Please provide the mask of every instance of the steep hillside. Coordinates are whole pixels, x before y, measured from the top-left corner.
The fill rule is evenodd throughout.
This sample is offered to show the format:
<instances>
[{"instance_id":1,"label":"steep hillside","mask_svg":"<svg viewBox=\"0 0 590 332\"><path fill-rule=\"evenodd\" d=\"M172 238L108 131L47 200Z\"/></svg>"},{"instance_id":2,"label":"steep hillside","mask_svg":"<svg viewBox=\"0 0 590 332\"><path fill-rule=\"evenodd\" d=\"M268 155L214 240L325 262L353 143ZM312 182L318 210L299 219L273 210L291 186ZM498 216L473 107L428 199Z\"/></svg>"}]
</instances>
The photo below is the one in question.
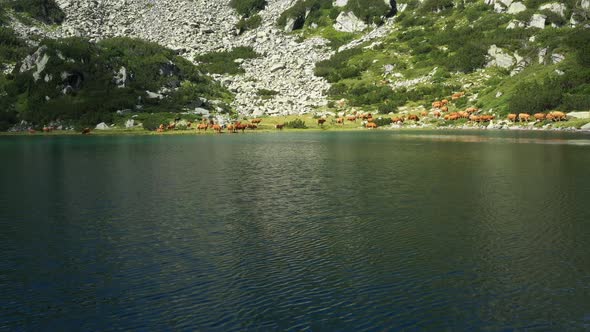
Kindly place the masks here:
<instances>
[{"instance_id":1,"label":"steep hillside","mask_svg":"<svg viewBox=\"0 0 590 332\"><path fill-rule=\"evenodd\" d=\"M454 102L450 108L473 106L498 114L559 109L569 111L590 109L590 72L587 54L590 54L590 0L545 1L541 0L335 0L173 0L169 1L133 0L74 1L70 0L5 1L0 6L2 74L0 80L3 108L10 110L10 119L48 119L67 116L54 110L82 104L93 111L70 111L70 117L88 113L88 122L104 119L104 114L123 109L140 109L150 112L165 109L176 111L197 107L205 100L218 100L209 109L227 111L231 109L245 115L296 114L339 109L344 105L384 113L429 108L433 101L463 90L467 96ZM62 90L69 85L60 77L73 71L84 72L84 85L70 95ZM74 60L78 68L58 55L73 51L69 47L84 51L89 62ZM35 80L33 75L39 71L38 64L26 65L34 57L42 59L47 52L51 59ZM116 82L122 68L139 78L122 87ZM172 78L157 75L169 62L173 63ZM108 91L110 102L95 108L88 106L105 95ZM219 85L211 83L210 77L232 93L233 97ZM150 49L148 53L134 53L138 49ZM111 59L112 52L125 55Z\"/></svg>"}]
</instances>

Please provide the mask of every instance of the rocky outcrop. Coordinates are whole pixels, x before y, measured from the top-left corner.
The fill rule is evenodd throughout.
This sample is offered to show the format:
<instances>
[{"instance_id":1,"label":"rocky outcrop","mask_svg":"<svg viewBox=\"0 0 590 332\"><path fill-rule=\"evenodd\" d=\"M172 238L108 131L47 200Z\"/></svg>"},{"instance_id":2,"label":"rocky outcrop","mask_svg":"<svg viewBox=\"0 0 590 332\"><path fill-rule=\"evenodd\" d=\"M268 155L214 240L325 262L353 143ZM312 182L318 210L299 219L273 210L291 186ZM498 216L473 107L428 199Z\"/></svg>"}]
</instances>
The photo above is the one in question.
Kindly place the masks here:
<instances>
[{"instance_id":1,"label":"rocky outcrop","mask_svg":"<svg viewBox=\"0 0 590 332\"><path fill-rule=\"evenodd\" d=\"M488 67L495 66L503 68L509 68L515 65L516 61L515 61L514 57L506 53L500 48L499 49L496 45L492 45L488 50L488 54L490 59L486 66Z\"/></svg>"}]
</instances>

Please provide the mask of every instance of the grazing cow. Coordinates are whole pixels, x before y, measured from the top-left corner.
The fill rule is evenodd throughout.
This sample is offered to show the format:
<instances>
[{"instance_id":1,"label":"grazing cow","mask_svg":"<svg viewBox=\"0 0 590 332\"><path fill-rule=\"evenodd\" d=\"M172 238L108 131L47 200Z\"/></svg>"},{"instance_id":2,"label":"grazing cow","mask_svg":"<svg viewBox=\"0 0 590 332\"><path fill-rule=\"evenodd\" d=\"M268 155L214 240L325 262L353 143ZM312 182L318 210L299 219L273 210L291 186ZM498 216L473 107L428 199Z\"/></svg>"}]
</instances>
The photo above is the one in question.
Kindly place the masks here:
<instances>
[{"instance_id":1,"label":"grazing cow","mask_svg":"<svg viewBox=\"0 0 590 332\"><path fill-rule=\"evenodd\" d=\"M473 114L469 115L469 120L475 122L479 122L481 121L481 117Z\"/></svg>"},{"instance_id":2,"label":"grazing cow","mask_svg":"<svg viewBox=\"0 0 590 332\"><path fill-rule=\"evenodd\" d=\"M245 126L249 129L253 129L254 130L258 128L259 127L255 124L251 123L252 124L248 124Z\"/></svg>"},{"instance_id":3,"label":"grazing cow","mask_svg":"<svg viewBox=\"0 0 590 332\"><path fill-rule=\"evenodd\" d=\"M444 119L447 120L452 120L450 121L458 120L459 118L459 114L456 112L455 112L445 115Z\"/></svg>"},{"instance_id":4,"label":"grazing cow","mask_svg":"<svg viewBox=\"0 0 590 332\"><path fill-rule=\"evenodd\" d=\"M446 99L445 99L441 100L441 102L442 106L446 106L447 105L449 101Z\"/></svg>"},{"instance_id":5,"label":"grazing cow","mask_svg":"<svg viewBox=\"0 0 590 332\"><path fill-rule=\"evenodd\" d=\"M365 126L366 128L371 129L377 128L379 126L376 123L372 122L368 122Z\"/></svg>"},{"instance_id":6,"label":"grazing cow","mask_svg":"<svg viewBox=\"0 0 590 332\"><path fill-rule=\"evenodd\" d=\"M479 109L475 107L470 107L466 109L465 112L468 112L466 113L472 114L478 111Z\"/></svg>"},{"instance_id":7,"label":"grazing cow","mask_svg":"<svg viewBox=\"0 0 590 332\"><path fill-rule=\"evenodd\" d=\"M496 117L492 115L483 115L479 117L482 122L488 122L494 119Z\"/></svg>"},{"instance_id":8,"label":"grazing cow","mask_svg":"<svg viewBox=\"0 0 590 332\"><path fill-rule=\"evenodd\" d=\"M436 118L440 118L441 114L441 112L437 110L438 111L434 111L433 114L433 116Z\"/></svg>"},{"instance_id":9,"label":"grazing cow","mask_svg":"<svg viewBox=\"0 0 590 332\"><path fill-rule=\"evenodd\" d=\"M408 115L407 119L410 121L419 121L419 117L417 115L411 114L412 115Z\"/></svg>"},{"instance_id":10,"label":"grazing cow","mask_svg":"<svg viewBox=\"0 0 590 332\"><path fill-rule=\"evenodd\" d=\"M351 122L356 122L356 116L352 115L351 116L347 116L347 117L346 119Z\"/></svg>"},{"instance_id":11,"label":"grazing cow","mask_svg":"<svg viewBox=\"0 0 590 332\"><path fill-rule=\"evenodd\" d=\"M451 97L452 100L456 100L459 99L464 96L465 93L463 92L459 92L457 93L453 93Z\"/></svg>"},{"instance_id":12,"label":"grazing cow","mask_svg":"<svg viewBox=\"0 0 590 332\"><path fill-rule=\"evenodd\" d=\"M323 118L319 118L318 120L317 118L317 123L318 125L323 126L323 125L326 121L327 120Z\"/></svg>"},{"instance_id":13,"label":"grazing cow","mask_svg":"<svg viewBox=\"0 0 590 332\"><path fill-rule=\"evenodd\" d=\"M208 128L208 124L206 123L202 123L198 125L197 128L198 131L205 130L205 132Z\"/></svg>"},{"instance_id":14,"label":"grazing cow","mask_svg":"<svg viewBox=\"0 0 590 332\"><path fill-rule=\"evenodd\" d=\"M345 119L341 117L339 118L337 118L336 121L337 123L343 125L344 123L344 121Z\"/></svg>"},{"instance_id":15,"label":"grazing cow","mask_svg":"<svg viewBox=\"0 0 590 332\"><path fill-rule=\"evenodd\" d=\"M398 124L402 124L404 122L404 118L402 117L394 117L393 119L392 117L392 122Z\"/></svg>"},{"instance_id":16,"label":"grazing cow","mask_svg":"<svg viewBox=\"0 0 590 332\"><path fill-rule=\"evenodd\" d=\"M89 134L91 131L91 129L89 128L84 128L81 133L84 135Z\"/></svg>"},{"instance_id":17,"label":"grazing cow","mask_svg":"<svg viewBox=\"0 0 590 332\"><path fill-rule=\"evenodd\" d=\"M243 134L245 130L245 129L249 127L248 126L247 124L243 124L240 122L238 122L235 124L236 130L241 130Z\"/></svg>"},{"instance_id":18,"label":"grazing cow","mask_svg":"<svg viewBox=\"0 0 590 332\"><path fill-rule=\"evenodd\" d=\"M283 130L282 129L284 128L285 124L284 123L282 124L277 124L275 125L275 129Z\"/></svg>"},{"instance_id":19,"label":"grazing cow","mask_svg":"<svg viewBox=\"0 0 590 332\"><path fill-rule=\"evenodd\" d=\"M468 112L464 111L461 111L457 113L459 117L459 118L463 118L465 119L469 118L470 114Z\"/></svg>"},{"instance_id":20,"label":"grazing cow","mask_svg":"<svg viewBox=\"0 0 590 332\"><path fill-rule=\"evenodd\" d=\"M161 133L165 132L164 131L164 129L162 128L158 128L157 127L156 132Z\"/></svg>"},{"instance_id":21,"label":"grazing cow","mask_svg":"<svg viewBox=\"0 0 590 332\"><path fill-rule=\"evenodd\" d=\"M173 124L168 124L167 129L168 130L174 130L176 125L175 123L171 123Z\"/></svg>"},{"instance_id":22,"label":"grazing cow","mask_svg":"<svg viewBox=\"0 0 590 332\"><path fill-rule=\"evenodd\" d=\"M567 116L564 112L558 111L554 111L549 113L552 117L552 120L555 121L563 121L567 120Z\"/></svg>"},{"instance_id":23,"label":"grazing cow","mask_svg":"<svg viewBox=\"0 0 590 332\"><path fill-rule=\"evenodd\" d=\"M160 124L158 128L159 129L163 131L165 128L163 124Z\"/></svg>"},{"instance_id":24,"label":"grazing cow","mask_svg":"<svg viewBox=\"0 0 590 332\"><path fill-rule=\"evenodd\" d=\"M369 117L368 119L367 117L367 122L374 122L374 118L373 117Z\"/></svg>"},{"instance_id":25,"label":"grazing cow","mask_svg":"<svg viewBox=\"0 0 590 332\"><path fill-rule=\"evenodd\" d=\"M449 110L448 106L444 106L439 109L443 112L448 112Z\"/></svg>"},{"instance_id":26,"label":"grazing cow","mask_svg":"<svg viewBox=\"0 0 590 332\"><path fill-rule=\"evenodd\" d=\"M228 133L235 133L236 131L236 129L234 125L230 124L227 127Z\"/></svg>"},{"instance_id":27,"label":"grazing cow","mask_svg":"<svg viewBox=\"0 0 590 332\"><path fill-rule=\"evenodd\" d=\"M524 122L522 121L528 122L530 119L530 115L526 113L519 113L518 116L519 122Z\"/></svg>"},{"instance_id":28,"label":"grazing cow","mask_svg":"<svg viewBox=\"0 0 590 332\"><path fill-rule=\"evenodd\" d=\"M53 129L53 128L48 126L44 126L42 130L43 130L43 132L47 133L52 131Z\"/></svg>"},{"instance_id":29,"label":"grazing cow","mask_svg":"<svg viewBox=\"0 0 590 332\"><path fill-rule=\"evenodd\" d=\"M536 113L533 115L536 121L541 121L545 120L546 116L544 113Z\"/></svg>"},{"instance_id":30,"label":"grazing cow","mask_svg":"<svg viewBox=\"0 0 590 332\"><path fill-rule=\"evenodd\" d=\"M218 124L214 124L212 127L213 130L218 133L221 133L222 127Z\"/></svg>"},{"instance_id":31,"label":"grazing cow","mask_svg":"<svg viewBox=\"0 0 590 332\"><path fill-rule=\"evenodd\" d=\"M435 108L439 108L443 106L441 102L442 101L436 101L432 103L432 107Z\"/></svg>"},{"instance_id":32,"label":"grazing cow","mask_svg":"<svg viewBox=\"0 0 590 332\"><path fill-rule=\"evenodd\" d=\"M516 122L517 116L517 114L512 113L508 115L507 118L509 121Z\"/></svg>"},{"instance_id":33,"label":"grazing cow","mask_svg":"<svg viewBox=\"0 0 590 332\"><path fill-rule=\"evenodd\" d=\"M428 114L426 111L422 111L420 114L422 117L426 117Z\"/></svg>"},{"instance_id":34,"label":"grazing cow","mask_svg":"<svg viewBox=\"0 0 590 332\"><path fill-rule=\"evenodd\" d=\"M555 121L555 120L554 116L550 113L548 114L547 114L545 118L547 119L545 120Z\"/></svg>"},{"instance_id":35,"label":"grazing cow","mask_svg":"<svg viewBox=\"0 0 590 332\"><path fill-rule=\"evenodd\" d=\"M260 124L262 120L263 119L257 118L253 119L251 121L252 124Z\"/></svg>"}]
</instances>

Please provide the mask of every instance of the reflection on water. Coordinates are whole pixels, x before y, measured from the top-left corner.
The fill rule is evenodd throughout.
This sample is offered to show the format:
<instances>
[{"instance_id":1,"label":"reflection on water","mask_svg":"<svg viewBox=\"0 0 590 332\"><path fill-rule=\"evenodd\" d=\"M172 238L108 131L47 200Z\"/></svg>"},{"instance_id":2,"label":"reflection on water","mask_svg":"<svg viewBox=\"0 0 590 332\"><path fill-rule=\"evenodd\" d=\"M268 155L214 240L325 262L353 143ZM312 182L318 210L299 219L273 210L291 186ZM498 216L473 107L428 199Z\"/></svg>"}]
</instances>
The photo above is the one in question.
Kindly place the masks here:
<instances>
[{"instance_id":1,"label":"reflection on water","mask_svg":"<svg viewBox=\"0 0 590 332\"><path fill-rule=\"evenodd\" d=\"M590 266L587 198L590 193L588 140L585 135L499 132L447 134L422 132L296 133L186 137L13 137L0 140L0 150L4 156L0 201L1 299L0 327L9 330L130 330L160 329L215 330L273 329L358 330L418 329L451 330L507 329L582 330L590 325Z\"/></svg>"}]
</instances>

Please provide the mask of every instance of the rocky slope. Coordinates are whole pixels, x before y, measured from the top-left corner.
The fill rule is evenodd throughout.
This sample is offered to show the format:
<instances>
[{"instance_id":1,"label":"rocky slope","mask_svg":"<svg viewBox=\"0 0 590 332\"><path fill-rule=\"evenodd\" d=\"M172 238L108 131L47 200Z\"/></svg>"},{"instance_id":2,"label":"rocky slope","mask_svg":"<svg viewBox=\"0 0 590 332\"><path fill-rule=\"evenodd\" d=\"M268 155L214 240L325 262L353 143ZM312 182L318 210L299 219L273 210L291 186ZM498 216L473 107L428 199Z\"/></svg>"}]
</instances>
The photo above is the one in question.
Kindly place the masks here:
<instances>
[{"instance_id":1,"label":"rocky slope","mask_svg":"<svg viewBox=\"0 0 590 332\"><path fill-rule=\"evenodd\" d=\"M299 44L294 37L285 34L276 27L275 23L280 14L290 6L293 1L287 0L271 0L260 14L264 23L257 29L237 36L235 26L239 19L234 10L229 7L229 0L175 0L165 1L143 0L118 0L84 1L58 0L57 2L66 14L66 19L57 30L48 32L51 37L84 36L96 39L117 36L137 37L158 43L177 51L188 59L193 60L195 55L213 51L228 50L238 46L251 46L264 57L246 60L242 65L247 73L239 76L216 76L236 94L234 106L240 113L247 114L299 113L312 111L313 107L325 105L326 99L323 93L329 86L326 81L313 75L314 64L332 54L322 39L307 39ZM274 90L280 92L275 98L261 99L256 92L260 89Z\"/></svg>"}]
</instances>

